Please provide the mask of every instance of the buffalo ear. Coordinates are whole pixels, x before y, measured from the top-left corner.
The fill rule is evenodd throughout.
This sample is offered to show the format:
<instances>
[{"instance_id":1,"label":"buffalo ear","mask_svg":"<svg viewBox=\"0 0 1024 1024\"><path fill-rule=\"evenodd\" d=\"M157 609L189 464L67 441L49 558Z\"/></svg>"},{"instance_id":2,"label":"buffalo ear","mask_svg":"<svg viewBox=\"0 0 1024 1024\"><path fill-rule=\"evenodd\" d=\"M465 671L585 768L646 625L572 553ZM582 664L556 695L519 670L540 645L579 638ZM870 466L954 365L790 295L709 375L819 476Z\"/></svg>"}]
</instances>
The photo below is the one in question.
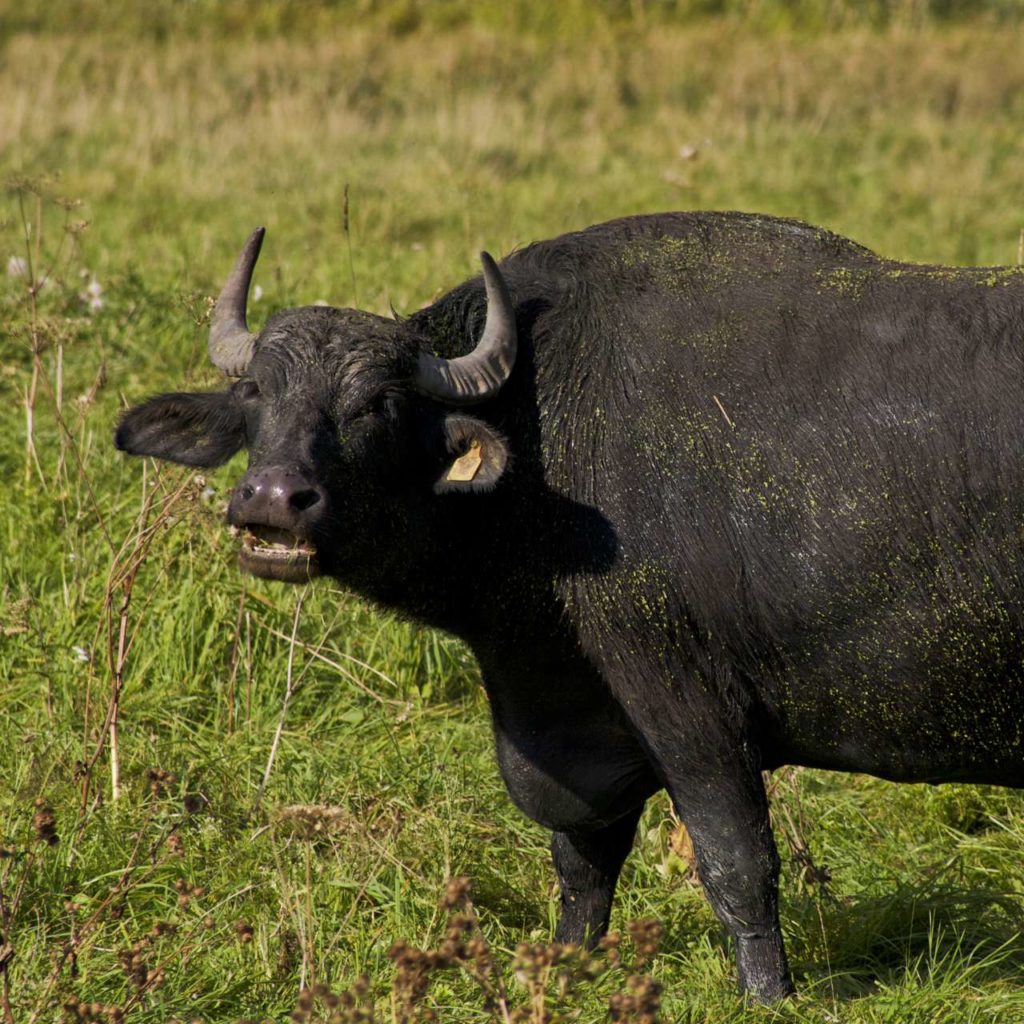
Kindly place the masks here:
<instances>
[{"instance_id":1,"label":"buffalo ear","mask_svg":"<svg viewBox=\"0 0 1024 1024\"><path fill-rule=\"evenodd\" d=\"M145 455L190 466L210 467L222 464L244 446L246 438L244 414L229 392L212 393L175 393L160 395L130 409L123 415L115 434L115 445L119 450L135 455Z\"/></svg>"},{"instance_id":2,"label":"buffalo ear","mask_svg":"<svg viewBox=\"0 0 1024 1024\"><path fill-rule=\"evenodd\" d=\"M443 472L434 485L434 493L465 492L484 492L493 489L505 469L508 458L508 449L505 441L498 433L480 420L468 416L453 414L446 417L443 429L447 455Z\"/></svg>"}]
</instances>

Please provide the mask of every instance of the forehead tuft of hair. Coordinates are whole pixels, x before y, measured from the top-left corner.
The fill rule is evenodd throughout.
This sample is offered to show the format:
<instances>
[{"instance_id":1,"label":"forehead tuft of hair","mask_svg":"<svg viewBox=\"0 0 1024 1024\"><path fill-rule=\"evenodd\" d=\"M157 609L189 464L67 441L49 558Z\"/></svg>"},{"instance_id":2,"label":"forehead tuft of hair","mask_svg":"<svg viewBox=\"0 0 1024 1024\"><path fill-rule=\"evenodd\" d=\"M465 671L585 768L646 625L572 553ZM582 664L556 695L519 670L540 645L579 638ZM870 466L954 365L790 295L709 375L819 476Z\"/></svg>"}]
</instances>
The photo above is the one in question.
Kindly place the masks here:
<instances>
[{"instance_id":1,"label":"forehead tuft of hair","mask_svg":"<svg viewBox=\"0 0 1024 1024\"><path fill-rule=\"evenodd\" d=\"M298 377L336 393L343 407L354 411L370 402L383 391L396 388L411 380L421 342L407 322L357 310L318 306L288 309L272 316L257 340L254 367L257 373L293 385Z\"/></svg>"}]
</instances>

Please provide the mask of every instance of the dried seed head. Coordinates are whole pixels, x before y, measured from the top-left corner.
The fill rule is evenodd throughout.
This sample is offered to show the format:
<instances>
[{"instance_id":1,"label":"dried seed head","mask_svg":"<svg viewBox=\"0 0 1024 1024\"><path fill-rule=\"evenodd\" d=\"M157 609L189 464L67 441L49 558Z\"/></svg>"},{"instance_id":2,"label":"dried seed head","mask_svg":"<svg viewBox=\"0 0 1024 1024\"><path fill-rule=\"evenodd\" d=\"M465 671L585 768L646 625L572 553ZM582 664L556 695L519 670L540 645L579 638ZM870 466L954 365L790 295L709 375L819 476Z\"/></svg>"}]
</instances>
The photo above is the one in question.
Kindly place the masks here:
<instances>
[{"instance_id":1,"label":"dried seed head","mask_svg":"<svg viewBox=\"0 0 1024 1024\"><path fill-rule=\"evenodd\" d=\"M464 876L459 876L448 880L441 902L442 909L449 911L465 907L470 898L470 880Z\"/></svg>"},{"instance_id":2,"label":"dried seed head","mask_svg":"<svg viewBox=\"0 0 1024 1024\"><path fill-rule=\"evenodd\" d=\"M174 882L174 887L178 894L178 903L179 907L184 908L188 907L192 898L201 898L205 893L205 889L202 887L189 882L183 878L179 878Z\"/></svg>"},{"instance_id":3,"label":"dried seed head","mask_svg":"<svg viewBox=\"0 0 1024 1024\"><path fill-rule=\"evenodd\" d=\"M40 799L35 801L36 812L33 817L32 826L37 840L45 843L50 846L56 845L59 840L56 830L56 818L52 808Z\"/></svg>"},{"instance_id":4,"label":"dried seed head","mask_svg":"<svg viewBox=\"0 0 1024 1024\"><path fill-rule=\"evenodd\" d=\"M461 913L457 914L453 914L449 919L446 931L446 936L451 939L458 941L464 936L473 931L476 925L476 918L470 913Z\"/></svg>"},{"instance_id":5,"label":"dried seed head","mask_svg":"<svg viewBox=\"0 0 1024 1024\"><path fill-rule=\"evenodd\" d=\"M142 952L143 944L138 942L128 949L121 950L118 955L122 968L131 983L139 990L145 988L149 980L149 973Z\"/></svg>"},{"instance_id":6,"label":"dried seed head","mask_svg":"<svg viewBox=\"0 0 1024 1024\"><path fill-rule=\"evenodd\" d=\"M204 808L206 801L200 794L186 794L183 800L183 807L186 814L192 815L197 814Z\"/></svg>"},{"instance_id":7,"label":"dried seed head","mask_svg":"<svg viewBox=\"0 0 1024 1024\"><path fill-rule=\"evenodd\" d=\"M450 939L446 939L436 952L437 959L440 965L445 967L450 966L458 961L465 959L465 949L461 942Z\"/></svg>"},{"instance_id":8,"label":"dried seed head","mask_svg":"<svg viewBox=\"0 0 1024 1024\"><path fill-rule=\"evenodd\" d=\"M626 981L627 992L616 993L608 1000L611 1019L614 1024L658 1024L662 986L647 975L633 974Z\"/></svg>"},{"instance_id":9,"label":"dried seed head","mask_svg":"<svg viewBox=\"0 0 1024 1024\"><path fill-rule=\"evenodd\" d=\"M637 956L637 967L642 969L650 958L656 954L664 931L662 923L655 919L642 919L632 921L627 925Z\"/></svg>"},{"instance_id":10,"label":"dried seed head","mask_svg":"<svg viewBox=\"0 0 1024 1024\"><path fill-rule=\"evenodd\" d=\"M337 833L361 831L365 827L363 822L343 807L325 804L296 804L280 807L275 816L275 825L286 827L300 838L311 840L320 840Z\"/></svg>"},{"instance_id":11,"label":"dried seed head","mask_svg":"<svg viewBox=\"0 0 1024 1024\"><path fill-rule=\"evenodd\" d=\"M149 769L146 774L146 778L149 784L150 791L153 796L159 798L165 795L167 787L172 786L177 783L177 777L172 773L160 768L155 767Z\"/></svg>"},{"instance_id":12,"label":"dried seed head","mask_svg":"<svg viewBox=\"0 0 1024 1024\"><path fill-rule=\"evenodd\" d=\"M407 944L401 941L397 941L390 947L387 953L388 958L396 962L404 955L408 947Z\"/></svg>"}]
</instances>

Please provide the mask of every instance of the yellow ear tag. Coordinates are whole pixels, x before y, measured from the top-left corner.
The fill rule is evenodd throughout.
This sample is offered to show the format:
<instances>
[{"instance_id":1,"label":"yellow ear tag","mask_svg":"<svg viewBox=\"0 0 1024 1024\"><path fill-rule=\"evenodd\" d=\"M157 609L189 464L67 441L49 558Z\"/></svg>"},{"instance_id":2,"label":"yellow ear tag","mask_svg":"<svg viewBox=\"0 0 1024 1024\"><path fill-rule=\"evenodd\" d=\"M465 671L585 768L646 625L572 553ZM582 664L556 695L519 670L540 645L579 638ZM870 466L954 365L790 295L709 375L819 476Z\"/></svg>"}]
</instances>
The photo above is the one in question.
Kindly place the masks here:
<instances>
[{"instance_id":1,"label":"yellow ear tag","mask_svg":"<svg viewBox=\"0 0 1024 1024\"><path fill-rule=\"evenodd\" d=\"M473 481L482 463L481 443L477 440L473 440L468 450L452 463L446 476L446 481L461 482Z\"/></svg>"}]
</instances>

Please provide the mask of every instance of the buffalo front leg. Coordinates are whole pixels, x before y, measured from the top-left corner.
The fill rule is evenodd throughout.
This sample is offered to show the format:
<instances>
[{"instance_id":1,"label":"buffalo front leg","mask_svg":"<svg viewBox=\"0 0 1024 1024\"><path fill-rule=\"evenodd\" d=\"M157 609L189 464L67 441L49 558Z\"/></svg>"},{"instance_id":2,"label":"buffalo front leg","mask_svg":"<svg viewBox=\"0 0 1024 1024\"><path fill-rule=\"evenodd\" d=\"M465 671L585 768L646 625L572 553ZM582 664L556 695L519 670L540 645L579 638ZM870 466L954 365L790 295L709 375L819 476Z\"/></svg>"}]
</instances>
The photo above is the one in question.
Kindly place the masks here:
<instances>
[{"instance_id":1,"label":"buffalo front leg","mask_svg":"<svg viewBox=\"0 0 1024 1024\"><path fill-rule=\"evenodd\" d=\"M735 944L740 990L765 1003L777 1001L793 991L778 915L779 859L769 821L768 806L760 771L734 762L715 766L720 770L711 778L689 778L669 786L677 810L688 830L693 843L698 872L709 902Z\"/></svg>"},{"instance_id":2,"label":"buffalo front leg","mask_svg":"<svg viewBox=\"0 0 1024 1024\"><path fill-rule=\"evenodd\" d=\"M643 804L610 825L586 832L554 831L551 845L552 855L561 891L559 920L555 935L557 942L580 944L592 949L607 931L614 893L621 868L631 848Z\"/></svg>"}]
</instances>

